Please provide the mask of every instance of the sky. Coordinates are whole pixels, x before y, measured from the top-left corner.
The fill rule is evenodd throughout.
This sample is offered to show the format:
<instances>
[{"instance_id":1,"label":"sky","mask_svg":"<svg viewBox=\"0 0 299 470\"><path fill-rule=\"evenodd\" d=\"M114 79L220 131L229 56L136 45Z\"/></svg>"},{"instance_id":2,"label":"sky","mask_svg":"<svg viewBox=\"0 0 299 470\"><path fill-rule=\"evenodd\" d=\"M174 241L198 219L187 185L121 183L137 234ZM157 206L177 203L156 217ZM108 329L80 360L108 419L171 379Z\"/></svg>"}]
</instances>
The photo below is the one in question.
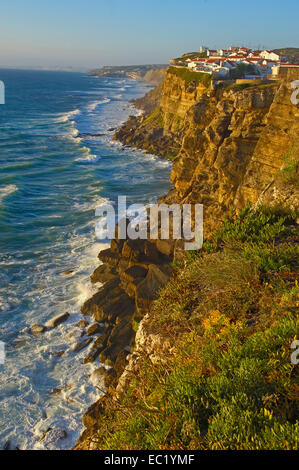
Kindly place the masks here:
<instances>
[{"instance_id":1,"label":"sky","mask_svg":"<svg viewBox=\"0 0 299 470\"><path fill-rule=\"evenodd\" d=\"M105 65L166 64L170 58L176 57L186 52L198 51L201 44L212 48L227 47L231 45L244 45L255 48L299 47L299 35L298 31L299 5L298 0L253 0L247 1L235 0L0 0L0 66L45 67L55 67L81 69L95 68Z\"/></svg>"}]
</instances>

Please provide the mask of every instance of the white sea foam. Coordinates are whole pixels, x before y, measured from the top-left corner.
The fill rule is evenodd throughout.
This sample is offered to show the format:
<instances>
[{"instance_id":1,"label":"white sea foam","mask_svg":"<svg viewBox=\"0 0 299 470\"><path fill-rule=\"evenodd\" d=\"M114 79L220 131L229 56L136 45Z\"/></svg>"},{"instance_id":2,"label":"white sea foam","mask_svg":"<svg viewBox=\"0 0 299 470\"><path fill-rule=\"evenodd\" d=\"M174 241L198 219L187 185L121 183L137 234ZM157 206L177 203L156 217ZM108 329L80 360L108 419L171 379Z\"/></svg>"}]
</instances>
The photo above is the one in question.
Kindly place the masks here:
<instances>
[{"instance_id":1,"label":"white sea foam","mask_svg":"<svg viewBox=\"0 0 299 470\"><path fill-rule=\"evenodd\" d=\"M10 304L0 298L0 312L5 312L10 310Z\"/></svg>"},{"instance_id":2,"label":"white sea foam","mask_svg":"<svg viewBox=\"0 0 299 470\"><path fill-rule=\"evenodd\" d=\"M8 351L4 370L0 372L0 382L6 397L2 403L2 411L11 417L4 424L0 432L0 436L10 440L12 446L17 445L22 449L70 449L83 430L81 419L88 405L99 398L100 393L90 381L89 377L95 369L99 367L99 363L82 365L83 358L87 355L92 344L78 353L73 351L74 343L76 339L77 323L82 317L79 312L83 302L93 295L98 288L90 284L90 274L99 263L97 253L110 245L95 242L94 236L90 233L86 235L74 235L69 241L67 246L61 245L61 251L54 265L45 270L45 264L36 265L34 270L36 278L40 277L39 286L25 293L26 299L32 299L43 307L41 311L33 311L25 317L27 324L26 328L9 323L9 331L6 326L6 337L13 328L21 331L12 351ZM26 332L32 323L43 323L57 312L68 310L71 314L67 322L41 336L34 337ZM67 268L76 265L73 276L65 276L63 279L55 274L63 265ZM41 436L50 428L55 431L41 440ZM104 198L99 197L90 204L104 203ZM51 396L52 388L62 391ZM8 304L3 302L3 306L7 310ZM60 438L66 430L66 438ZM73 340L68 336L74 333ZM51 249L56 250L55 244Z\"/></svg>"},{"instance_id":3,"label":"white sea foam","mask_svg":"<svg viewBox=\"0 0 299 470\"><path fill-rule=\"evenodd\" d=\"M93 112L99 105L107 103L111 101L110 99L106 98L105 98L101 100L98 100L88 105L87 108L88 112Z\"/></svg>"},{"instance_id":4,"label":"white sea foam","mask_svg":"<svg viewBox=\"0 0 299 470\"><path fill-rule=\"evenodd\" d=\"M83 153L83 155L79 157L76 158L75 161L80 162L87 162L85 163L91 162L95 162L101 159L102 158L98 155L93 154L91 153L89 148L87 147L83 147L80 149Z\"/></svg>"},{"instance_id":5,"label":"white sea foam","mask_svg":"<svg viewBox=\"0 0 299 470\"><path fill-rule=\"evenodd\" d=\"M114 202L106 198L98 195L94 195L96 196L92 197L91 201L80 203L75 203L74 208L75 211L82 212L89 211L93 210L94 211L98 208L104 205L109 204L114 205ZM93 223L94 221L90 222Z\"/></svg>"},{"instance_id":6,"label":"white sea foam","mask_svg":"<svg viewBox=\"0 0 299 470\"><path fill-rule=\"evenodd\" d=\"M59 114L55 119L56 122L65 122L74 120L72 118L77 115L81 113L81 110L79 109L75 109L75 110L68 112Z\"/></svg>"},{"instance_id":7,"label":"white sea foam","mask_svg":"<svg viewBox=\"0 0 299 470\"><path fill-rule=\"evenodd\" d=\"M0 188L0 204L3 200L3 199L11 194L12 194L18 190L18 188L15 184L11 184L4 187Z\"/></svg>"}]
</instances>

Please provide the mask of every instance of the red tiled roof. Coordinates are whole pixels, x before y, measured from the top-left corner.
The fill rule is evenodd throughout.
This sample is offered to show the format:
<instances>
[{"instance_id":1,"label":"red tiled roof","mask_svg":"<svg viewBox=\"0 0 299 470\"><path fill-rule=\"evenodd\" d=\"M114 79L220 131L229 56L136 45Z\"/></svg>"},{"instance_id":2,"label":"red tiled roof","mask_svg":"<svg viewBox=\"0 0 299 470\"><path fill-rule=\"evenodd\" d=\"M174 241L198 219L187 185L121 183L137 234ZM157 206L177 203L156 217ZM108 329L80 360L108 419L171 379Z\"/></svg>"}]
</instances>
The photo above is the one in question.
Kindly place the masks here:
<instances>
[{"instance_id":1,"label":"red tiled roof","mask_svg":"<svg viewBox=\"0 0 299 470\"><path fill-rule=\"evenodd\" d=\"M229 55L230 59L235 59L240 58L244 59L244 56L239 54L235 54L237 55L230 56Z\"/></svg>"}]
</instances>

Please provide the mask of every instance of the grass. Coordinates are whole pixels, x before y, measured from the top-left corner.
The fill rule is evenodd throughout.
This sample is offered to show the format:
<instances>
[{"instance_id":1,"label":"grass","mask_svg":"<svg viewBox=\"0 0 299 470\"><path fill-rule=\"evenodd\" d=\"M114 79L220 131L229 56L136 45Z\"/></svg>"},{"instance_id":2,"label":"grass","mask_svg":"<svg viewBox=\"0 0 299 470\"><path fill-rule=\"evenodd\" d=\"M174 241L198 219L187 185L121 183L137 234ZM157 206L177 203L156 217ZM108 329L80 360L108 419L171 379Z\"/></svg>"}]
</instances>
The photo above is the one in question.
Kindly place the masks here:
<instances>
[{"instance_id":1,"label":"grass","mask_svg":"<svg viewBox=\"0 0 299 470\"><path fill-rule=\"evenodd\" d=\"M281 171L280 169L275 178L280 182L297 188L299 187L299 169L298 148L293 147L288 153L284 159Z\"/></svg>"},{"instance_id":2,"label":"grass","mask_svg":"<svg viewBox=\"0 0 299 470\"><path fill-rule=\"evenodd\" d=\"M152 114L151 114L144 120L144 124L150 124L154 126L159 128L163 128L164 123L163 121L163 117L160 106L159 107L155 109Z\"/></svg>"},{"instance_id":3,"label":"grass","mask_svg":"<svg viewBox=\"0 0 299 470\"><path fill-rule=\"evenodd\" d=\"M275 87L279 86L276 84L278 83L261 83L257 84L253 82L251 83L237 84L233 84L226 87L226 90L232 90L241 91L245 89L261 89Z\"/></svg>"},{"instance_id":4,"label":"grass","mask_svg":"<svg viewBox=\"0 0 299 470\"><path fill-rule=\"evenodd\" d=\"M193 72L184 67L184 68L173 67L169 67L167 71L167 72L177 76L184 80L187 86L188 85L192 83L200 83L204 85L205 87L209 87L210 84L212 80L212 76L210 74L199 72Z\"/></svg>"},{"instance_id":5,"label":"grass","mask_svg":"<svg viewBox=\"0 0 299 470\"><path fill-rule=\"evenodd\" d=\"M188 59L195 59L200 57L205 58L203 57L207 57L207 53L206 51L204 52L192 52L184 54L180 57L173 59L178 62L181 61L183 62L187 60Z\"/></svg>"},{"instance_id":6,"label":"grass","mask_svg":"<svg viewBox=\"0 0 299 470\"><path fill-rule=\"evenodd\" d=\"M174 161L177 157L179 153L179 151L172 151L172 152L167 154L166 157L168 159L172 161Z\"/></svg>"},{"instance_id":7,"label":"grass","mask_svg":"<svg viewBox=\"0 0 299 470\"><path fill-rule=\"evenodd\" d=\"M284 207L268 208L262 207L254 212L248 207L238 214L232 211L212 237L205 242L203 251L191 254L183 268L177 270L176 274L161 292L159 298L152 306L149 317L144 327L146 335L158 335L174 349L164 352L160 361L151 362L147 354L141 355L137 369L126 392L119 401L112 400L101 419L96 440L98 449L224 450L299 449L299 368L291 363L291 344L299 335L298 312L299 301L298 270L298 233L295 222L297 214Z\"/></svg>"}]
</instances>

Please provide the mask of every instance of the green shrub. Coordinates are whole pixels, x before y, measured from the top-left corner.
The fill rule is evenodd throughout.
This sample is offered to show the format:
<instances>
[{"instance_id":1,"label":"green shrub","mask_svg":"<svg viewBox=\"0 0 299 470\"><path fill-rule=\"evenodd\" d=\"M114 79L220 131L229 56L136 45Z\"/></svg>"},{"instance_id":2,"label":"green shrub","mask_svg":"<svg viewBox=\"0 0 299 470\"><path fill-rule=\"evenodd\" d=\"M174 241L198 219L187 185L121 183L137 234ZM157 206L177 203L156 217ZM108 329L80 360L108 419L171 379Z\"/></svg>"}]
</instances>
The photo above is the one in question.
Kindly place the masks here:
<instances>
[{"instance_id":1,"label":"green shrub","mask_svg":"<svg viewBox=\"0 0 299 470\"><path fill-rule=\"evenodd\" d=\"M279 272L286 271L290 271L298 269L299 259L299 246L286 243L282 243L276 246L268 245L264 243L260 244L247 244L243 247L243 251L245 259L252 260L256 263L262 272L275 271Z\"/></svg>"},{"instance_id":2,"label":"green shrub","mask_svg":"<svg viewBox=\"0 0 299 470\"><path fill-rule=\"evenodd\" d=\"M160 106L153 111L153 113L144 120L144 124L150 124L154 126L162 129L164 124L163 117Z\"/></svg>"},{"instance_id":3,"label":"green shrub","mask_svg":"<svg viewBox=\"0 0 299 470\"><path fill-rule=\"evenodd\" d=\"M288 153L284 159L283 166L279 171L276 176L276 180L285 184L291 185L298 188L299 184L299 165L298 152L298 148L292 148Z\"/></svg>"},{"instance_id":4,"label":"green shrub","mask_svg":"<svg viewBox=\"0 0 299 470\"><path fill-rule=\"evenodd\" d=\"M172 161L174 161L177 157L179 152L177 151L172 151L172 152L167 154L166 157L168 159Z\"/></svg>"},{"instance_id":5,"label":"green shrub","mask_svg":"<svg viewBox=\"0 0 299 470\"><path fill-rule=\"evenodd\" d=\"M298 251L294 222L296 215L284 207L263 208L253 211L247 208L237 215L232 211L199 255L191 256L184 268L177 270L176 274L163 289L151 308L145 333L160 336L163 344L169 343L172 347L168 354L164 353L161 361L152 362L147 354L142 354L129 386L119 402L112 401L101 418L96 439L98 449L154 449L169 450L173 449L254 450L268 449L297 450L299 443L299 402L298 367L291 363L291 344L299 335L298 313L299 287L292 271L297 270Z\"/></svg>"},{"instance_id":6,"label":"green shrub","mask_svg":"<svg viewBox=\"0 0 299 470\"><path fill-rule=\"evenodd\" d=\"M261 207L254 211L248 206L237 214L231 209L230 214L222 222L214 235L210 239L206 240L203 247L204 251L211 252L216 251L229 242L254 243L267 243L274 240L291 233L292 227L296 222L297 214L283 206L270 208L266 207Z\"/></svg>"},{"instance_id":7,"label":"green shrub","mask_svg":"<svg viewBox=\"0 0 299 470\"><path fill-rule=\"evenodd\" d=\"M210 84L212 80L212 76L209 74L201 72L194 72L185 67L180 68L178 67L173 67L173 66L168 68L167 72L177 76L184 80L187 86L193 82L196 84L197 83L202 83L205 87L209 87Z\"/></svg>"}]
</instances>

